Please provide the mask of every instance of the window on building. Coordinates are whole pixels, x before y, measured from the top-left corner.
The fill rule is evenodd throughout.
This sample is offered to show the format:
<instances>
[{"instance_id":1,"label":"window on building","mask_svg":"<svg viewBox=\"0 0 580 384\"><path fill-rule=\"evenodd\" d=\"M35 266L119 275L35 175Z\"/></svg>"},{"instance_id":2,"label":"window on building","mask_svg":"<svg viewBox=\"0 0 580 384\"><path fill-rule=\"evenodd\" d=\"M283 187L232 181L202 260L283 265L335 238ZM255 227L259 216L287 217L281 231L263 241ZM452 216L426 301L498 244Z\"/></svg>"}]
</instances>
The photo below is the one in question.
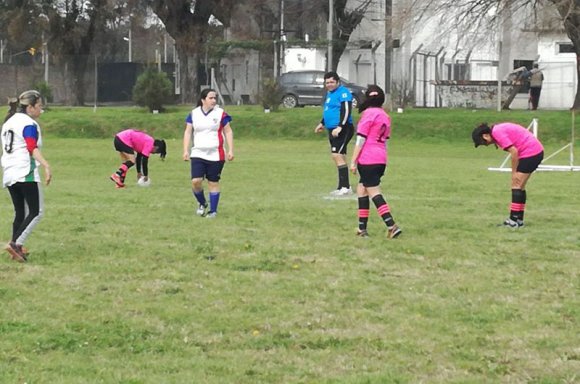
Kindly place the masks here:
<instances>
[{"instance_id":1,"label":"window on building","mask_svg":"<svg viewBox=\"0 0 580 384\"><path fill-rule=\"evenodd\" d=\"M447 70L447 79L452 80L466 80L467 66L467 64L463 63L456 63L454 64L446 64Z\"/></svg>"},{"instance_id":2,"label":"window on building","mask_svg":"<svg viewBox=\"0 0 580 384\"><path fill-rule=\"evenodd\" d=\"M575 53L575 51L574 47L572 43L557 43L558 49L558 53Z\"/></svg>"}]
</instances>

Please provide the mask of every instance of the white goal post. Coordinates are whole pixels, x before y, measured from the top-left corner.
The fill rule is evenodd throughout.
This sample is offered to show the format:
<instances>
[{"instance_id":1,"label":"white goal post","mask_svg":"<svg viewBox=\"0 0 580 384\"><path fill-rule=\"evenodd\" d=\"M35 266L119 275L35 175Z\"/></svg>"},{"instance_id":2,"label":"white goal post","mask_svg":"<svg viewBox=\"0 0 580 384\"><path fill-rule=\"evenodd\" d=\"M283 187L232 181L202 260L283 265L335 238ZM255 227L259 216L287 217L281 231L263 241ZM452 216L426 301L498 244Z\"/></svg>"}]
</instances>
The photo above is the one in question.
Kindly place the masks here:
<instances>
[{"instance_id":1,"label":"white goal post","mask_svg":"<svg viewBox=\"0 0 580 384\"><path fill-rule=\"evenodd\" d=\"M574 166L574 152L575 130L575 114L572 110L571 140L571 141L563 147L545 158L539 166L537 170L540 171L580 171L580 166ZM569 165L549 165L545 162L567 149L569 150ZM511 172L511 166L506 166L511 156L509 153L499 167L489 167L488 170L492 171ZM539 126L537 118L533 118L527 129L531 131L535 137L538 137L538 128Z\"/></svg>"}]
</instances>

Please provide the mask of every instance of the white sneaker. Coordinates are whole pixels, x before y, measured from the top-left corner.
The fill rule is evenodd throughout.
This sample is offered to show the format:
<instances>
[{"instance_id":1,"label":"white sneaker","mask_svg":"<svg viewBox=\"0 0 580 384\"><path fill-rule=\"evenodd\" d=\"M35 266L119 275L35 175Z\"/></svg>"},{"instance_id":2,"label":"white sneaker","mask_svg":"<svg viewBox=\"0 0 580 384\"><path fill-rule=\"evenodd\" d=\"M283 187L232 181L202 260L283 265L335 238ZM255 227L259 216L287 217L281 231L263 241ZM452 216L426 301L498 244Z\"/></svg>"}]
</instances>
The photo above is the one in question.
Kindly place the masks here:
<instances>
[{"instance_id":1,"label":"white sneaker","mask_svg":"<svg viewBox=\"0 0 580 384\"><path fill-rule=\"evenodd\" d=\"M217 212L209 212L205 217L209 219L212 219L217 217Z\"/></svg>"},{"instance_id":2,"label":"white sneaker","mask_svg":"<svg viewBox=\"0 0 580 384\"><path fill-rule=\"evenodd\" d=\"M353 194L353 190L352 192L351 188L343 187L342 188L335 190L330 193L333 196L348 196Z\"/></svg>"},{"instance_id":3,"label":"white sneaker","mask_svg":"<svg viewBox=\"0 0 580 384\"><path fill-rule=\"evenodd\" d=\"M200 204L199 203L198 209L197 207L196 214L199 216L205 216L207 207L207 204L204 205Z\"/></svg>"}]
</instances>

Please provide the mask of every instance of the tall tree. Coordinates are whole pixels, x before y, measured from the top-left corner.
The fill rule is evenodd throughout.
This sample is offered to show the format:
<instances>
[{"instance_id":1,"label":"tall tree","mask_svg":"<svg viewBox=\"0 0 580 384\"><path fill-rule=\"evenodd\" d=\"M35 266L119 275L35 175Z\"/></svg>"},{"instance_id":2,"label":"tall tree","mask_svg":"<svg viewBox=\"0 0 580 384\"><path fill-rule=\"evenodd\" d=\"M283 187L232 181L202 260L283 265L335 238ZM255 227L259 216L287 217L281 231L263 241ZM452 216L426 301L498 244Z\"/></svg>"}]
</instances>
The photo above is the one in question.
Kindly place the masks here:
<instances>
[{"instance_id":1,"label":"tall tree","mask_svg":"<svg viewBox=\"0 0 580 384\"><path fill-rule=\"evenodd\" d=\"M44 19L48 20L47 41L53 56L70 71L71 87L73 96L72 105L84 105L86 86L85 81L85 75L90 58L91 50L97 36L104 33L108 21L112 16L113 1L101 0L84 1L80 0L44 0L38 2Z\"/></svg>"},{"instance_id":2,"label":"tall tree","mask_svg":"<svg viewBox=\"0 0 580 384\"><path fill-rule=\"evenodd\" d=\"M200 59L200 55L209 35L210 21L214 18L224 25L228 25L231 16L232 2L228 0L146 0L146 4L150 6L153 11L165 25L167 31L175 41L181 68L181 80L180 85L182 102L192 102L198 93L198 67Z\"/></svg>"},{"instance_id":3,"label":"tall tree","mask_svg":"<svg viewBox=\"0 0 580 384\"><path fill-rule=\"evenodd\" d=\"M362 21L367 10L374 0L360 0L357 6L353 9L347 7L348 0L334 0L333 3L334 8L333 33L332 39L333 41L332 49L333 53L332 58L332 69L336 70L341 57L347 45L352 33L360 23ZM329 4L325 1L325 10L328 19L329 11Z\"/></svg>"},{"instance_id":4,"label":"tall tree","mask_svg":"<svg viewBox=\"0 0 580 384\"><path fill-rule=\"evenodd\" d=\"M577 78L580 78L580 0L575 0L411 0L410 8L417 17L416 22L425 17L436 15L441 17L441 25L447 25L457 29L464 28L463 31L477 30L479 37L487 32L489 36L493 36L492 32L501 26L503 14L517 15L524 9L532 10L537 15L549 15L552 9L559 18L559 27L563 26L574 47L577 58ZM573 109L580 109L580 80L577 87Z\"/></svg>"}]
</instances>

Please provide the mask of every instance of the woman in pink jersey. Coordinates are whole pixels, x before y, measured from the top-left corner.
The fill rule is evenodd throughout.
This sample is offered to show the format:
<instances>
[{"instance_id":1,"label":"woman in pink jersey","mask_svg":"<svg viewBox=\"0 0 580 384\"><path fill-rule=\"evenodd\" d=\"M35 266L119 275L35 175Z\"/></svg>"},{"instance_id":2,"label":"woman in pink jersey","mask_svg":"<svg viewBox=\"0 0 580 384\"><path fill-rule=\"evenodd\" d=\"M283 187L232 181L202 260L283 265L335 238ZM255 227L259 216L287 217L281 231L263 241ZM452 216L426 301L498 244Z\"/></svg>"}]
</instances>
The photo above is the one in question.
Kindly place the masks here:
<instances>
[{"instance_id":1,"label":"woman in pink jersey","mask_svg":"<svg viewBox=\"0 0 580 384\"><path fill-rule=\"evenodd\" d=\"M387 238L395 238L403 232L396 224L391 214L390 209L381 192L380 185L380 179L384 174L387 162L387 144L391 131L391 119L382 107L385 97L383 90L378 86L372 85L367 88L365 101L360 106L358 111L362 114L358 123L356 142L350 167L354 175L358 171L360 175L360 180L357 186L358 204L358 219L359 223L357 235L361 237L368 237L367 227L371 198L379 213L387 228Z\"/></svg>"},{"instance_id":2,"label":"woman in pink jersey","mask_svg":"<svg viewBox=\"0 0 580 384\"><path fill-rule=\"evenodd\" d=\"M480 125L473 130L472 135L472 139L476 147L483 145L487 146L492 144L510 153L511 157L512 173L511 180L512 198L509 218L504 221L502 225L513 228L518 228L524 226L524 215L526 200L527 197L525 187L531 175L537 168L543 160L543 147L539 140L529 131L522 126L514 123L505 122L493 125L490 127L485 123Z\"/></svg>"},{"instance_id":3,"label":"woman in pink jersey","mask_svg":"<svg viewBox=\"0 0 580 384\"><path fill-rule=\"evenodd\" d=\"M120 154L121 159L123 163L117 171L111 175L110 179L115 183L117 188L125 188L125 178L128 171L133 165L137 164L137 175L138 181L141 177L144 183L149 183L148 172L148 159L151 154L160 154L162 161L166 156L166 144L164 140L157 140L143 132L135 129L128 129L118 133L114 139L114 147ZM137 154L135 157L135 151Z\"/></svg>"}]
</instances>

